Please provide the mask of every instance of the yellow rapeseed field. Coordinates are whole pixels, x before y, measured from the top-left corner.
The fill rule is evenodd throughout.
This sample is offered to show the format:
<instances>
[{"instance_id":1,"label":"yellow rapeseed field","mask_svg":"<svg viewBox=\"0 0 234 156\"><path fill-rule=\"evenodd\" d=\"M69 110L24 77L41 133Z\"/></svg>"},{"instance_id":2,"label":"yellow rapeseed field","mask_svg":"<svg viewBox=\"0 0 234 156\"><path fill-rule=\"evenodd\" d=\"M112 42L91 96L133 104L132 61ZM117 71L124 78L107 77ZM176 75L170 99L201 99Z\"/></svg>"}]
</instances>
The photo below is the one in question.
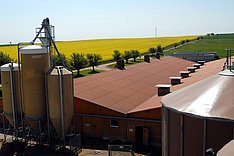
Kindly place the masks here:
<instances>
[{"instance_id":1,"label":"yellow rapeseed field","mask_svg":"<svg viewBox=\"0 0 234 156\"><path fill-rule=\"evenodd\" d=\"M103 60L107 60L112 59L113 50L118 50L122 53L126 50L138 50L142 53L147 52L147 50L151 47L157 47L155 46L160 45L163 47L179 42L182 40L191 39L197 38L197 36L182 36L178 37L171 37L149 38L132 38L110 39L104 39L90 40L68 41L60 41L56 42L56 44L60 52L64 54L69 58L70 56L73 52L77 52L86 54L87 53L94 53L101 54ZM2 51L9 54L12 58L17 59L17 46L0 46L0 51Z\"/></svg>"}]
</instances>

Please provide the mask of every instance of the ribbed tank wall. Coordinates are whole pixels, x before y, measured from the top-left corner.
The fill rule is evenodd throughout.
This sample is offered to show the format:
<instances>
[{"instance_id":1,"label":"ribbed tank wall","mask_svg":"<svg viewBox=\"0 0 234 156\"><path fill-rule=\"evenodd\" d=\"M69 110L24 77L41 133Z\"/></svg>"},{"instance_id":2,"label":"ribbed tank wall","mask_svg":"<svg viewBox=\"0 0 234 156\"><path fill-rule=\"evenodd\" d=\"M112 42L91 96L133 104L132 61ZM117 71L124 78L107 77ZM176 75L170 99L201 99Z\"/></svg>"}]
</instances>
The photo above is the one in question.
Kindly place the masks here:
<instances>
[{"instance_id":1,"label":"ribbed tank wall","mask_svg":"<svg viewBox=\"0 0 234 156\"><path fill-rule=\"evenodd\" d=\"M45 75L49 67L49 55L47 49L47 48L39 46L30 46L20 49L21 53L21 72L23 96L23 108L24 116L26 120L29 124L33 130L38 131L38 127L39 125L38 121L42 119L46 116L45 92Z\"/></svg>"},{"instance_id":2,"label":"ribbed tank wall","mask_svg":"<svg viewBox=\"0 0 234 156\"><path fill-rule=\"evenodd\" d=\"M195 115L178 112L163 106L164 113L163 116L164 120L165 118L169 121L163 120L163 126L164 132L163 143L164 143L162 148L163 152L163 156L178 156L182 155L184 156L203 155L207 149L212 148L216 154L225 144L226 144L232 140L234 135L233 133L234 125L232 120L221 119L215 118L203 117Z\"/></svg>"},{"instance_id":3,"label":"ribbed tank wall","mask_svg":"<svg viewBox=\"0 0 234 156\"><path fill-rule=\"evenodd\" d=\"M48 93L49 109L49 113L50 119L53 125L57 132L58 136L62 137L62 124L61 105L61 89L63 89L63 96L64 106L63 104L64 112L64 132L67 133L71 124L71 123L73 116L73 93L72 88L73 90L72 83L72 73L66 69L65 68L61 68L62 87L60 87L60 77L56 68L55 67L48 75Z\"/></svg>"},{"instance_id":4,"label":"ribbed tank wall","mask_svg":"<svg viewBox=\"0 0 234 156\"><path fill-rule=\"evenodd\" d=\"M13 99L15 102L15 114L19 114L20 112L20 100L18 75L18 64L13 63L12 74L11 73L11 66L10 68L11 63L10 63L2 66L1 67L1 71L2 87L3 105L3 110L6 117L12 126L13 124L13 119L12 96L13 92L15 94L13 98L15 99Z\"/></svg>"}]
</instances>

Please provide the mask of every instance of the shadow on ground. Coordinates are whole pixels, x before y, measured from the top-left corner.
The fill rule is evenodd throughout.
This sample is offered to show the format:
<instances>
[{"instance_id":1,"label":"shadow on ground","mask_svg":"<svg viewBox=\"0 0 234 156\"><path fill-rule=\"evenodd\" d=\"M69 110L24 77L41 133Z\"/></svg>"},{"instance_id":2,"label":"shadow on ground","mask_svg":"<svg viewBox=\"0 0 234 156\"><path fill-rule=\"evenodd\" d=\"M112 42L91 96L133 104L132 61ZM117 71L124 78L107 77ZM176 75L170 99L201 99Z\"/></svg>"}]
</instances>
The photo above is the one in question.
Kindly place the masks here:
<instances>
[{"instance_id":1,"label":"shadow on ground","mask_svg":"<svg viewBox=\"0 0 234 156\"><path fill-rule=\"evenodd\" d=\"M108 150L108 145L123 145L125 144L119 141L112 141L112 142L108 140L102 140L87 138L82 138L82 148L86 149L103 150ZM135 153L139 153L140 155L153 156L160 156L162 155L160 147L153 147L137 146L133 146L133 150ZM126 145L130 145L131 144L125 143Z\"/></svg>"}]
</instances>

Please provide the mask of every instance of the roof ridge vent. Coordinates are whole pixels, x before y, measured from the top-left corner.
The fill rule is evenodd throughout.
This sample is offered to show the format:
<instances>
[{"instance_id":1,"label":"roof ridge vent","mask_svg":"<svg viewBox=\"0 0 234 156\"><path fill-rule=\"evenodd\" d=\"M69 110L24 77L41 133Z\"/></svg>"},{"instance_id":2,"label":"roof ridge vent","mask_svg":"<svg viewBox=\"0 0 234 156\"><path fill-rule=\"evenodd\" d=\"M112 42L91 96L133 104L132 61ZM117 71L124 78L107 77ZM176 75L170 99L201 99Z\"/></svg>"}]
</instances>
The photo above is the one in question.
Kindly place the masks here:
<instances>
[{"instance_id":1,"label":"roof ridge vent","mask_svg":"<svg viewBox=\"0 0 234 156\"><path fill-rule=\"evenodd\" d=\"M148 55L144 55L144 62L150 63L150 55L146 54Z\"/></svg>"},{"instance_id":2,"label":"roof ridge vent","mask_svg":"<svg viewBox=\"0 0 234 156\"><path fill-rule=\"evenodd\" d=\"M122 70L126 69L125 68L125 64L123 59L119 59L119 61L118 59L116 63L117 69Z\"/></svg>"},{"instance_id":3,"label":"roof ridge vent","mask_svg":"<svg viewBox=\"0 0 234 156\"><path fill-rule=\"evenodd\" d=\"M181 71L179 72L181 77L184 78L185 78L189 77L190 71Z\"/></svg>"},{"instance_id":4,"label":"roof ridge vent","mask_svg":"<svg viewBox=\"0 0 234 156\"><path fill-rule=\"evenodd\" d=\"M202 64L197 63L192 65L194 66L192 67L196 67L196 69L200 69L201 65Z\"/></svg>"},{"instance_id":5,"label":"roof ridge vent","mask_svg":"<svg viewBox=\"0 0 234 156\"><path fill-rule=\"evenodd\" d=\"M202 60L200 60L196 62L202 65L200 66L203 66L204 65L206 61Z\"/></svg>"},{"instance_id":6,"label":"roof ridge vent","mask_svg":"<svg viewBox=\"0 0 234 156\"><path fill-rule=\"evenodd\" d=\"M187 67L187 69L190 73L194 73L195 72L197 68L195 67Z\"/></svg>"},{"instance_id":7,"label":"roof ridge vent","mask_svg":"<svg viewBox=\"0 0 234 156\"><path fill-rule=\"evenodd\" d=\"M158 88L158 96L163 96L170 93L170 87L173 85L169 84L159 84L155 86Z\"/></svg>"},{"instance_id":8,"label":"roof ridge vent","mask_svg":"<svg viewBox=\"0 0 234 156\"><path fill-rule=\"evenodd\" d=\"M181 79L183 78L181 77L170 77L171 83L171 85L175 85L180 84L182 83Z\"/></svg>"}]
</instances>

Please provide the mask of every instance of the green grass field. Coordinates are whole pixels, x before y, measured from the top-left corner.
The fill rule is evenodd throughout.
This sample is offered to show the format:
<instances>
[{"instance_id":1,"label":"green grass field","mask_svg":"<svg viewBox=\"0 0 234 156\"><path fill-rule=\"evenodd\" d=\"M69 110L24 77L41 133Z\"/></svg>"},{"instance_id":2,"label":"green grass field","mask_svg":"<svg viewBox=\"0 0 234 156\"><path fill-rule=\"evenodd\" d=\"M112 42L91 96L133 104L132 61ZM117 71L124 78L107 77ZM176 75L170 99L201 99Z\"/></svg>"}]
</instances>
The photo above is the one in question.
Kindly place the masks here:
<instances>
[{"instance_id":1,"label":"green grass field","mask_svg":"<svg viewBox=\"0 0 234 156\"><path fill-rule=\"evenodd\" d=\"M144 62L143 58L139 59L136 59L136 62L132 61L134 60L129 60L127 65L125 62L125 66L128 66L133 65L139 63ZM115 66L117 66L115 62L114 64L112 64L108 65L108 67L113 69L118 68Z\"/></svg>"},{"instance_id":2,"label":"green grass field","mask_svg":"<svg viewBox=\"0 0 234 156\"><path fill-rule=\"evenodd\" d=\"M190 39L189 40L197 38L197 36L181 36L177 37L171 37L149 38L135 38L113 39L105 39L91 40L69 41L64 41L56 42L58 48L60 52L64 54L69 58L72 53L74 52L78 52L86 54L87 53L97 53L102 55L103 61L109 60L112 59L113 50L118 50L123 53L126 50L138 50L142 53L145 53L151 47L157 47L155 46L160 45L163 47L179 42L182 40ZM8 53L12 58L17 59L17 46L2 46L4 45L0 46L0 51L2 51Z\"/></svg>"},{"instance_id":3,"label":"green grass field","mask_svg":"<svg viewBox=\"0 0 234 156\"><path fill-rule=\"evenodd\" d=\"M219 35L213 35L215 36L206 37L202 40L198 41L192 43L178 48L173 50L168 51L166 54L171 54L175 52L217 52L220 57L225 57L226 55L225 49L228 48L233 49L234 51L234 34L223 34Z\"/></svg>"},{"instance_id":4,"label":"green grass field","mask_svg":"<svg viewBox=\"0 0 234 156\"><path fill-rule=\"evenodd\" d=\"M76 78L82 77L90 75L100 73L105 71L101 70L97 70L97 69L94 71L90 69L84 69L86 70L81 70L79 75L77 75L77 72L73 72L73 77Z\"/></svg>"}]
</instances>

